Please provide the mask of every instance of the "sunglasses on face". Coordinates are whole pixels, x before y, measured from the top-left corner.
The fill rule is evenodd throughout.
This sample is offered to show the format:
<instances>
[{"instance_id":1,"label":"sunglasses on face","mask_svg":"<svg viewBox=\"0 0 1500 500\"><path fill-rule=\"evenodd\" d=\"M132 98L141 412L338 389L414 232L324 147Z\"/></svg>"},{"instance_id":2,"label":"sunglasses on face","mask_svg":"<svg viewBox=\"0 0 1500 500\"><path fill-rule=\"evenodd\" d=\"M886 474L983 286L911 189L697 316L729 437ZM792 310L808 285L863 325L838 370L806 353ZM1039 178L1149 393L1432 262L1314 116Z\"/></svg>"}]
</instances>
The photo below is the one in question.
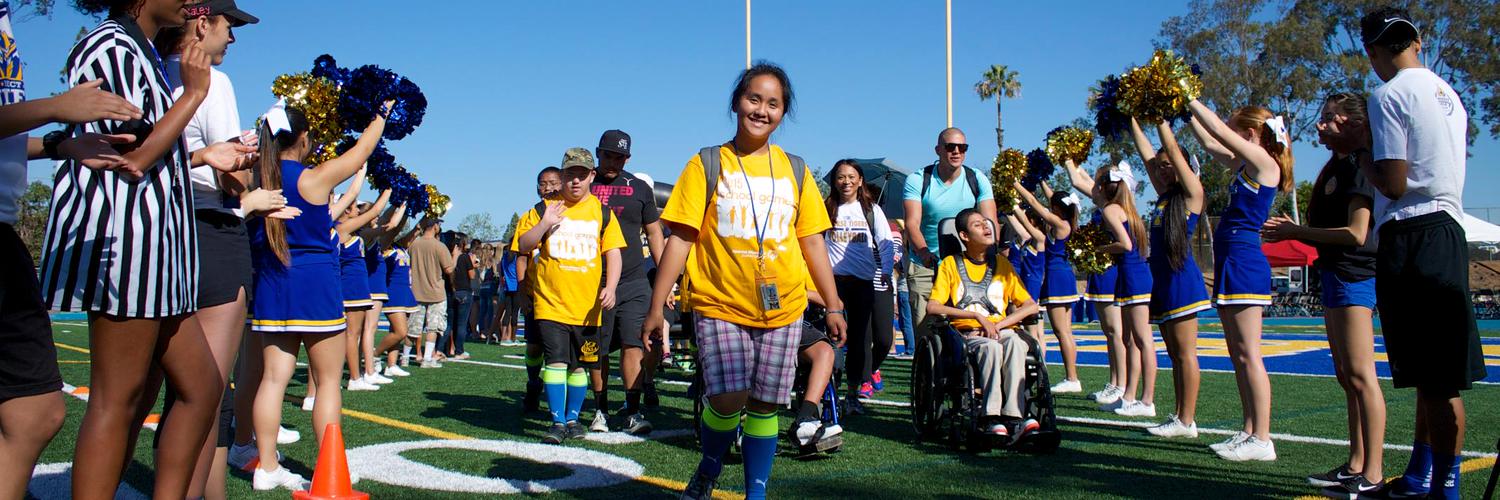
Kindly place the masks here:
<instances>
[{"instance_id":1,"label":"sunglasses on face","mask_svg":"<svg viewBox=\"0 0 1500 500\"><path fill-rule=\"evenodd\" d=\"M968 144L962 143L943 143L943 149L948 152L953 152L966 153L968 148Z\"/></svg>"}]
</instances>

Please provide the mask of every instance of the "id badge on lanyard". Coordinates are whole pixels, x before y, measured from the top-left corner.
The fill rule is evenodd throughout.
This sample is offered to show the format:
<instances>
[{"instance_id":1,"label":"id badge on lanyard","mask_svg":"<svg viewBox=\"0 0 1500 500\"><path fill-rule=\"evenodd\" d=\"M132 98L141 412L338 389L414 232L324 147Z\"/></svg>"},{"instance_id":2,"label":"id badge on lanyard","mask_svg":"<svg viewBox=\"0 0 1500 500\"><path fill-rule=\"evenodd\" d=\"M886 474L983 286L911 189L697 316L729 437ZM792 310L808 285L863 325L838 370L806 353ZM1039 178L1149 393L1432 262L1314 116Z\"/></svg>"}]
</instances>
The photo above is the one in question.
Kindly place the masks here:
<instances>
[{"instance_id":1,"label":"id badge on lanyard","mask_svg":"<svg viewBox=\"0 0 1500 500\"><path fill-rule=\"evenodd\" d=\"M772 179L771 184L772 188L765 225L761 226L759 216L755 206L755 198L748 175L737 154L736 158L749 195L749 201L752 214L752 223L756 232L757 244L757 254L755 266L755 284L761 307L762 314L766 314L781 309L779 290L775 275L768 268L764 251L766 234L769 228L771 216L770 212L774 209L776 199L775 192L774 162L768 157L768 172Z\"/></svg>"},{"instance_id":2,"label":"id badge on lanyard","mask_svg":"<svg viewBox=\"0 0 1500 500\"><path fill-rule=\"evenodd\" d=\"M762 311L767 313L781 309L779 294L779 290L775 275L768 270L763 256L757 259L757 266L755 277L755 282L760 299Z\"/></svg>"}]
</instances>

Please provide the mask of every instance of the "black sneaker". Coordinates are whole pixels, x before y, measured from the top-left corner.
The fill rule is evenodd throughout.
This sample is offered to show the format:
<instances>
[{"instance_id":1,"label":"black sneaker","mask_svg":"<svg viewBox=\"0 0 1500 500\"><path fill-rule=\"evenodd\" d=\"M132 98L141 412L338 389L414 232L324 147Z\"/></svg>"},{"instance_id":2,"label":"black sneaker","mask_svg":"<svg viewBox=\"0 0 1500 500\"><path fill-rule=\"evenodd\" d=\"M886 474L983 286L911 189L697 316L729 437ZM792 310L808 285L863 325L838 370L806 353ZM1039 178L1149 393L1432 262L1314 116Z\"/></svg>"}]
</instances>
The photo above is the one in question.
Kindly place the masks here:
<instances>
[{"instance_id":1,"label":"black sneaker","mask_svg":"<svg viewBox=\"0 0 1500 500\"><path fill-rule=\"evenodd\" d=\"M1347 463L1323 473L1310 475L1306 478L1309 484L1313 486L1324 487L1331 487L1338 486L1350 479L1359 475L1351 473Z\"/></svg>"},{"instance_id":2,"label":"black sneaker","mask_svg":"<svg viewBox=\"0 0 1500 500\"><path fill-rule=\"evenodd\" d=\"M709 476L700 472L695 472L695 474L683 491L679 500L711 500L717 484L717 479Z\"/></svg>"},{"instance_id":3,"label":"black sneaker","mask_svg":"<svg viewBox=\"0 0 1500 500\"><path fill-rule=\"evenodd\" d=\"M867 409L857 396L851 395L850 397L846 398L845 407L847 414L852 415L867 415Z\"/></svg>"},{"instance_id":4,"label":"black sneaker","mask_svg":"<svg viewBox=\"0 0 1500 500\"><path fill-rule=\"evenodd\" d=\"M1326 497L1352 500L1356 500L1360 498L1367 498L1378 490L1381 490L1383 485L1369 482L1361 475L1356 474L1340 484L1323 488L1321 492Z\"/></svg>"},{"instance_id":5,"label":"black sneaker","mask_svg":"<svg viewBox=\"0 0 1500 500\"><path fill-rule=\"evenodd\" d=\"M623 431L631 435L648 435L653 429L652 425L644 416L639 413L633 413L626 417L624 421Z\"/></svg>"},{"instance_id":6,"label":"black sneaker","mask_svg":"<svg viewBox=\"0 0 1500 500\"><path fill-rule=\"evenodd\" d=\"M588 434L588 429L575 420L576 421L571 421L566 424L566 435L568 439L577 439L582 438Z\"/></svg>"},{"instance_id":7,"label":"black sneaker","mask_svg":"<svg viewBox=\"0 0 1500 500\"><path fill-rule=\"evenodd\" d=\"M643 395L643 399L642 403L645 408L650 409L657 409L660 405L660 398L654 383L644 384Z\"/></svg>"},{"instance_id":8,"label":"black sneaker","mask_svg":"<svg viewBox=\"0 0 1500 500\"><path fill-rule=\"evenodd\" d=\"M569 437L568 428L562 424L553 424L548 430L542 439L542 443L547 444L560 445Z\"/></svg>"},{"instance_id":9,"label":"black sneaker","mask_svg":"<svg viewBox=\"0 0 1500 500\"><path fill-rule=\"evenodd\" d=\"M1387 482L1375 490L1364 494L1365 498L1395 499L1424 498L1428 496L1428 491L1420 490L1414 488L1406 481L1404 475Z\"/></svg>"}]
</instances>

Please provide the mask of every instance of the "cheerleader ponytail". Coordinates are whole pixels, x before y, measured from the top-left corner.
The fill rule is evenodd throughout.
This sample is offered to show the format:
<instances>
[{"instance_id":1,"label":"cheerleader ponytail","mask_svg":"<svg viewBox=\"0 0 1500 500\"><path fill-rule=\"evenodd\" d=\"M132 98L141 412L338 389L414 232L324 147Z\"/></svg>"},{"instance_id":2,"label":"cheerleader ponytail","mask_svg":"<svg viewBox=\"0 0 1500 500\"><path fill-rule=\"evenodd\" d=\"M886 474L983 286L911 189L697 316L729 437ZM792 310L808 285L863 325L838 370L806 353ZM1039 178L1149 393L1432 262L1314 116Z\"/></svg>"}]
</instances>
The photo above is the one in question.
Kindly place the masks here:
<instances>
[{"instance_id":1,"label":"cheerleader ponytail","mask_svg":"<svg viewBox=\"0 0 1500 500\"><path fill-rule=\"evenodd\" d=\"M1289 132L1284 117L1272 113L1269 109L1259 106L1246 106L1237 110L1228 122L1234 129L1251 130L1258 130L1259 145L1269 153L1278 164L1281 175L1278 190L1288 192L1294 188L1294 161Z\"/></svg>"},{"instance_id":2,"label":"cheerleader ponytail","mask_svg":"<svg viewBox=\"0 0 1500 500\"><path fill-rule=\"evenodd\" d=\"M271 190L282 190L281 152L295 145L301 136L306 133L309 127L303 112L295 108L287 108L284 101L278 101L259 121L257 128L260 150L260 157L256 179L259 188ZM283 220L266 217L264 221L268 245L284 266L290 266L290 252L286 237L286 226Z\"/></svg>"}]
</instances>

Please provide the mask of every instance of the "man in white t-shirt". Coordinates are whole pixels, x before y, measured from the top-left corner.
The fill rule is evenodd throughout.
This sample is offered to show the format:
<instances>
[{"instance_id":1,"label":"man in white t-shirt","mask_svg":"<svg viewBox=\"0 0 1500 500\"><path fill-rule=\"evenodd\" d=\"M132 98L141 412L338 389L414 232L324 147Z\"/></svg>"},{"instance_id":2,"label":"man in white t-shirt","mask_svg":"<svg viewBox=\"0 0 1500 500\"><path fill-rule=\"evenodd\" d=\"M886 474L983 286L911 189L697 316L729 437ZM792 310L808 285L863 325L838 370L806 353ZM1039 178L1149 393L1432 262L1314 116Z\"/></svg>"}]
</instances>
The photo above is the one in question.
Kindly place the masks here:
<instances>
[{"instance_id":1,"label":"man in white t-shirt","mask_svg":"<svg viewBox=\"0 0 1500 500\"><path fill-rule=\"evenodd\" d=\"M1361 21L1362 40L1374 71L1384 83L1374 90L1368 109L1373 148L1356 152L1363 174L1391 203L1378 217L1377 296L1390 368L1395 388L1416 387L1418 400L1416 442L1405 474L1382 487L1392 496L1429 494L1431 498L1458 498L1459 457L1464 439L1464 408L1460 393L1487 376L1468 287L1468 247L1461 225L1467 139L1468 116L1455 90L1421 63L1422 39L1408 12L1388 6L1368 14ZM1345 493L1363 496L1380 487L1357 478L1342 485Z\"/></svg>"}]
</instances>

